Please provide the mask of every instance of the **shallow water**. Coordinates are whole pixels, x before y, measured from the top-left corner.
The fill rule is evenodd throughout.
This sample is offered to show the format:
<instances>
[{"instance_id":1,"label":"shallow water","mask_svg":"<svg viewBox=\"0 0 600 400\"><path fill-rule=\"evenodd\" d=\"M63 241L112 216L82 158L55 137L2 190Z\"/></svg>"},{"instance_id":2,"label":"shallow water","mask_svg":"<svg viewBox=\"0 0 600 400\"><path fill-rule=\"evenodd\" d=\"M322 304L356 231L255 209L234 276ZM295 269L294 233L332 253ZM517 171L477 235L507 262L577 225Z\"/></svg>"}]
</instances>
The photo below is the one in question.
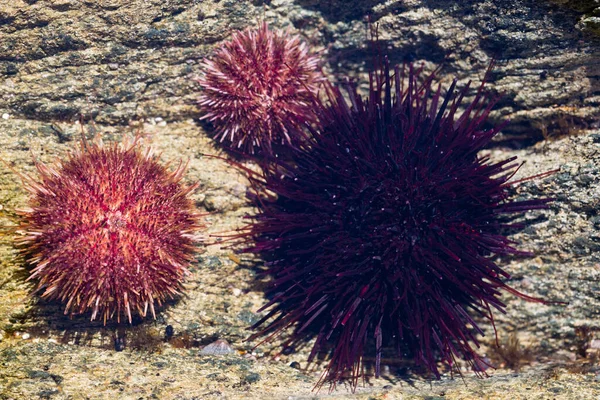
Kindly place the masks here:
<instances>
[{"instance_id":1,"label":"shallow water","mask_svg":"<svg viewBox=\"0 0 600 400\"><path fill-rule=\"evenodd\" d=\"M339 384L334 392L312 390L326 364L306 365L310 346L280 356L278 345L245 341L248 326L258 320L257 310L265 303L265 283L255 281L255 271L244 267L249 259L220 244L207 246L191 265L184 296L159 308L156 319L135 317L132 324L89 322L90 315L64 317L64 306L32 296L27 266L12 242L16 235L3 235L0 246L0 397L10 399L51 398L314 398L519 398L594 399L600 395L596 357L600 329L598 203L599 191L600 51L593 10L582 2L519 1L445 2L424 0L339 2L287 1L109 1L43 0L0 5L0 156L0 200L3 225L17 224L15 211L26 206L28 197L18 174L34 174L34 158L51 165L77 146L82 133L89 138L100 135L106 143L143 132L143 145L154 148L163 162L190 160L184 182L201 184L190 196L201 211L208 211L207 242L244 225L244 216L256 212L246 198L248 182L240 170L213 155L232 158L212 138L197 109L199 63L235 31L265 20L274 28L289 28L322 54L324 71L333 83L350 76L364 93L377 51L385 51L392 63L412 62L430 72L443 63L438 79L447 87L456 76L460 88L469 80L480 82L491 60L498 62L489 80L489 90L504 94L492 113L492 122L506 117L511 121L488 151L495 160L516 156L526 161L514 180L559 168L555 175L517 185L515 197L550 196L556 199L548 210L525 214L529 227L510 238L535 255L498 260L512 276L509 285L527 294L569 304L541 305L503 294L508 313L494 313L502 350L495 349L494 332L486 322L480 352L499 369L488 369L489 379L480 379L463 366L464 380L445 372L440 382L414 368L412 363L392 357L384 359L382 379L367 376L354 393L348 384ZM202 349L218 340L225 340L235 352L224 354L202 354ZM379 41L375 46L367 40L366 15L378 29ZM254 169L254 164L235 158Z\"/></svg>"}]
</instances>

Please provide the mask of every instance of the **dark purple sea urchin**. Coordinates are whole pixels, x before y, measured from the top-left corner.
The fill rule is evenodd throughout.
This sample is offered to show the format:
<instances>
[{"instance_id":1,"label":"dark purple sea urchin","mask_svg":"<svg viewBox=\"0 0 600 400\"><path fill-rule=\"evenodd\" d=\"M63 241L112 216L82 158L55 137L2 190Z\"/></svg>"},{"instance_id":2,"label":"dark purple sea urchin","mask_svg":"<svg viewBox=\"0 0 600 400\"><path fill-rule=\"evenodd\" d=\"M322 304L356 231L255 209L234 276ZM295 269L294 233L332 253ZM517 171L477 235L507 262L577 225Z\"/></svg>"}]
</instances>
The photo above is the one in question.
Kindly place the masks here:
<instances>
[{"instance_id":1,"label":"dark purple sea urchin","mask_svg":"<svg viewBox=\"0 0 600 400\"><path fill-rule=\"evenodd\" d=\"M476 334L483 333L468 313L475 313L493 322L491 308L503 311L505 306L499 299L501 289L522 296L503 281L510 276L494 260L495 256L520 253L502 231L513 226L499 218L503 215L543 208L548 200L515 201L509 197L510 180L518 167L514 157L498 163L478 154L502 128L482 129L494 103L485 96L482 84L471 103L459 114L458 109L469 87L456 91L454 82L445 95L432 87L433 75L420 81L420 70L396 68L392 75L387 64L370 76L370 96L364 100L350 87L348 104L339 90L328 86L330 105L314 104L320 128L313 131L311 140L292 153L291 160L272 160L263 163L261 174L249 173L256 187L267 189L256 197L260 212L242 235L249 245L244 251L261 255L266 261L266 273L272 277L266 315L252 327L259 330L251 339L293 330L282 346L295 348L316 336L309 362L319 354L330 355L324 380L332 382L349 375L354 386L363 371L363 356L373 343L376 376L379 372L383 348L394 347L399 357L408 349L415 361L439 377L438 359L453 368L458 358L472 364L478 359Z\"/></svg>"},{"instance_id":2,"label":"dark purple sea urchin","mask_svg":"<svg viewBox=\"0 0 600 400\"><path fill-rule=\"evenodd\" d=\"M155 303L160 304L178 294L187 268L197 249L194 233L200 226L200 216L187 196L196 186L182 186L181 179L185 169L185 164L171 172L154 157L149 149L141 153L138 144L105 146L94 142L83 141L80 147L55 167L37 163L38 178L25 178L26 187L31 194L29 209L22 212L24 219L21 228L24 235L20 242L27 257L34 266L30 278L37 281L37 289L43 298L60 301L66 304L65 314L79 314L91 310L91 319L101 316L105 323L116 314L118 321L123 314L131 323L133 311L145 317L148 309L155 315Z\"/></svg>"},{"instance_id":3,"label":"dark purple sea urchin","mask_svg":"<svg viewBox=\"0 0 600 400\"><path fill-rule=\"evenodd\" d=\"M271 155L275 152L272 146L285 145L296 145L301 139L289 131L290 127L315 120L311 104L320 84L324 79L319 69L319 58L309 52L308 46L297 36L292 35L288 32L270 31L266 23L262 23L258 29L249 28L244 31L235 33L232 38L215 51L210 60L203 61L202 74L198 81L203 90L198 103L204 119L214 124L216 129L215 137L232 148L248 154L259 152Z\"/></svg>"}]
</instances>

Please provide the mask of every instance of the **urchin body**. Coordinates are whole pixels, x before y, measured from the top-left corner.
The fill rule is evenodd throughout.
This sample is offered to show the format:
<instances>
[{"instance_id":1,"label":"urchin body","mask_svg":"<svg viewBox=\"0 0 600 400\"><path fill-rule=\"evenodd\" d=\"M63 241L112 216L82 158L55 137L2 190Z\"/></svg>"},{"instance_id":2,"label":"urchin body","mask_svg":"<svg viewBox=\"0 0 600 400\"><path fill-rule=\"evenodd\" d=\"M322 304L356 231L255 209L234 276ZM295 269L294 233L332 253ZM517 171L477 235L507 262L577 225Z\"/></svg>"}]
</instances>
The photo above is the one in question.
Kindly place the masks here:
<instances>
[{"instance_id":1,"label":"urchin body","mask_svg":"<svg viewBox=\"0 0 600 400\"><path fill-rule=\"evenodd\" d=\"M150 150L142 153L136 144L106 146L93 142L83 142L80 148L69 155L67 159L52 167L37 162L38 178L26 178L26 187L31 193L29 208L23 212L22 237L21 244L24 252L34 267L29 278L37 282L37 290L43 298L60 301L65 304L65 314L80 314L90 310L92 320L100 316L105 322L116 315L118 321L123 314L131 323L133 312L145 316L148 310L155 316L155 306L179 294L187 268L197 249L196 232L200 227L200 217L187 195L195 186L184 186L181 181L185 167L181 165L172 173L152 155Z\"/></svg>"},{"instance_id":2,"label":"urchin body","mask_svg":"<svg viewBox=\"0 0 600 400\"><path fill-rule=\"evenodd\" d=\"M417 363L423 365L439 377L438 360L453 366L458 358L471 363L478 359L476 334L482 332L468 314L472 311L492 320L491 308L504 310L499 294L502 289L516 293L503 282L509 275L494 262L494 256L518 253L503 231L508 226L500 220L499 215L544 207L548 200L514 201L509 198L509 180L517 166L512 159L494 163L478 153L501 128L482 129L493 103L486 100L480 88L464 113L456 115L461 100L468 89L455 93L454 83L445 97L432 88L432 77L420 80L419 73L411 68L406 77L399 68L392 76L387 65L371 75L370 97L362 100L353 89L349 89L350 105L338 89L329 88L330 105L321 105L317 110L319 128L312 132L313 139L295 153L291 160L263 163L263 174L251 176L256 185L267 190L258 205L260 211L246 233L250 244L245 251L259 254L268 261L265 273L272 277L266 316L253 327L260 331L252 338L289 329L293 331L283 346L298 346L316 336L310 359L321 353L331 356L324 379L334 381L348 375L355 385L362 370L364 353L369 340L374 344L375 370L378 375L383 346L396 347L399 356L408 348Z\"/></svg>"},{"instance_id":3,"label":"urchin body","mask_svg":"<svg viewBox=\"0 0 600 400\"><path fill-rule=\"evenodd\" d=\"M319 61L318 57L310 53L308 47L299 37L286 32L270 30L264 22L257 30L249 28L242 32L235 33L231 39L223 44L202 66L202 74L198 81L203 90L198 102L199 108L203 114L202 118L213 123L216 129L216 138L232 148L247 154L262 153L270 155L277 151L272 146L294 145L303 139L288 129L293 126L300 125L313 120L312 102L324 77L318 69Z\"/></svg>"}]
</instances>

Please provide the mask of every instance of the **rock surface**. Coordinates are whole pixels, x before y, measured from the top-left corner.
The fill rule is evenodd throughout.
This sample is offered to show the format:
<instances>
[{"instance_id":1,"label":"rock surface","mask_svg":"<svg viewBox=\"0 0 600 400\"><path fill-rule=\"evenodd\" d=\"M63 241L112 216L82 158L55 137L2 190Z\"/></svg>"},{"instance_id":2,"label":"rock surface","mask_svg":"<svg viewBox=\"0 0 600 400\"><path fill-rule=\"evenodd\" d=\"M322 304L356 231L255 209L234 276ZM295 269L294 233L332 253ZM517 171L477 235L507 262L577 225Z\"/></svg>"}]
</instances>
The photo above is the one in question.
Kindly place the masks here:
<instances>
[{"instance_id":1,"label":"rock surface","mask_svg":"<svg viewBox=\"0 0 600 400\"><path fill-rule=\"evenodd\" d=\"M194 198L199 207L212 211L207 218L213 239L244 224L243 216L253 212L245 201L246 181L239 172L224 161L205 154L222 154L199 123L195 106L197 63L233 31L265 19L274 27L289 27L325 53L325 69L334 79L349 75L364 84L376 50L366 40L365 14L378 24L380 44L394 62L423 62L429 71L443 61L442 82L480 80L492 58L499 62L490 78L490 87L505 94L494 115L512 118L502 140L491 151L496 159L516 155L526 162L516 179L558 169L551 177L523 182L515 187L515 196L545 196L557 199L548 210L527 213L531 226L513 238L535 256L502 260L515 288L530 295L569 304L544 305L505 295L508 314L495 314L501 348L496 350L493 330L488 327L482 351L499 370L487 370L491 378L481 380L465 369L465 380L445 376L438 382L418 375L396 360L386 360L383 379L370 379L353 394L344 384L331 393L311 391L324 365L306 369L306 349L277 356L277 345L248 343L246 328L260 316L254 312L265 302L259 285L252 284L253 272L240 266L238 257L226 246L209 246L191 269L186 296L162 309L156 320L137 321L131 326L91 324L85 316L71 319L62 315L60 305L43 303L29 293L32 287L9 234L0 238L0 399L156 398L165 399L235 398L480 399L596 399L600 394L599 344L600 319L600 46L590 23L595 9L575 6L569 1L498 0L457 2L432 0L352 1L274 0L270 1L114 0L16 0L0 4L0 157L5 164L0 169L1 224L14 223L14 210L27 204L18 173L33 173L33 156L50 163L73 147L81 134L115 140L142 130L145 142L162 152L163 160L190 159L186 180L202 183ZM208 346L225 340L234 351L201 353Z\"/></svg>"}]
</instances>

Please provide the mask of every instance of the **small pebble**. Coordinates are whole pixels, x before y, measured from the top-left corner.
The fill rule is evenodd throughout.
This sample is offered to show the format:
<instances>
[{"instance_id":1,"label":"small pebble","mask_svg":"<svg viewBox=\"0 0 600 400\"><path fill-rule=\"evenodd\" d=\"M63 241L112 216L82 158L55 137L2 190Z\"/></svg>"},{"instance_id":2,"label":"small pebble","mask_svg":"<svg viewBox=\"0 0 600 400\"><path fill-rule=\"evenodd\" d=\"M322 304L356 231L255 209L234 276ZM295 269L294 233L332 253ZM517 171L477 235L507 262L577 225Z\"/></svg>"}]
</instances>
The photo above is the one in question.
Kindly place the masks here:
<instances>
[{"instance_id":1,"label":"small pebble","mask_svg":"<svg viewBox=\"0 0 600 400\"><path fill-rule=\"evenodd\" d=\"M212 343L204 347L200 352L200 354L205 355L222 355L229 354L234 352L234 350L226 340L219 339Z\"/></svg>"},{"instance_id":2,"label":"small pebble","mask_svg":"<svg viewBox=\"0 0 600 400\"><path fill-rule=\"evenodd\" d=\"M11 117L10 116L8 113L4 113L3 115L2 113L2 119L7 120Z\"/></svg>"},{"instance_id":3,"label":"small pebble","mask_svg":"<svg viewBox=\"0 0 600 400\"><path fill-rule=\"evenodd\" d=\"M484 356L483 358L477 358L475 359L472 367L473 371L478 372L483 372L490 368L490 367L493 368L493 365L491 364L491 360L487 357Z\"/></svg>"},{"instance_id":4,"label":"small pebble","mask_svg":"<svg viewBox=\"0 0 600 400\"><path fill-rule=\"evenodd\" d=\"M301 366L299 362L295 361L291 363L290 362L290 367L296 369L301 369Z\"/></svg>"},{"instance_id":5,"label":"small pebble","mask_svg":"<svg viewBox=\"0 0 600 400\"><path fill-rule=\"evenodd\" d=\"M173 337L174 333L174 329L172 325L167 325L166 329L165 327L165 332L164 336L166 341L167 341Z\"/></svg>"},{"instance_id":6,"label":"small pebble","mask_svg":"<svg viewBox=\"0 0 600 400\"><path fill-rule=\"evenodd\" d=\"M250 372L244 377L244 381L247 383L254 383L260 380L260 376L258 373Z\"/></svg>"},{"instance_id":7,"label":"small pebble","mask_svg":"<svg viewBox=\"0 0 600 400\"><path fill-rule=\"evenodd\" d=\"M125 348L125 341L124 337L115 337L114 340L114 345L115 351L120 352L124 350Z\"/></svg>"}]
</instances>

